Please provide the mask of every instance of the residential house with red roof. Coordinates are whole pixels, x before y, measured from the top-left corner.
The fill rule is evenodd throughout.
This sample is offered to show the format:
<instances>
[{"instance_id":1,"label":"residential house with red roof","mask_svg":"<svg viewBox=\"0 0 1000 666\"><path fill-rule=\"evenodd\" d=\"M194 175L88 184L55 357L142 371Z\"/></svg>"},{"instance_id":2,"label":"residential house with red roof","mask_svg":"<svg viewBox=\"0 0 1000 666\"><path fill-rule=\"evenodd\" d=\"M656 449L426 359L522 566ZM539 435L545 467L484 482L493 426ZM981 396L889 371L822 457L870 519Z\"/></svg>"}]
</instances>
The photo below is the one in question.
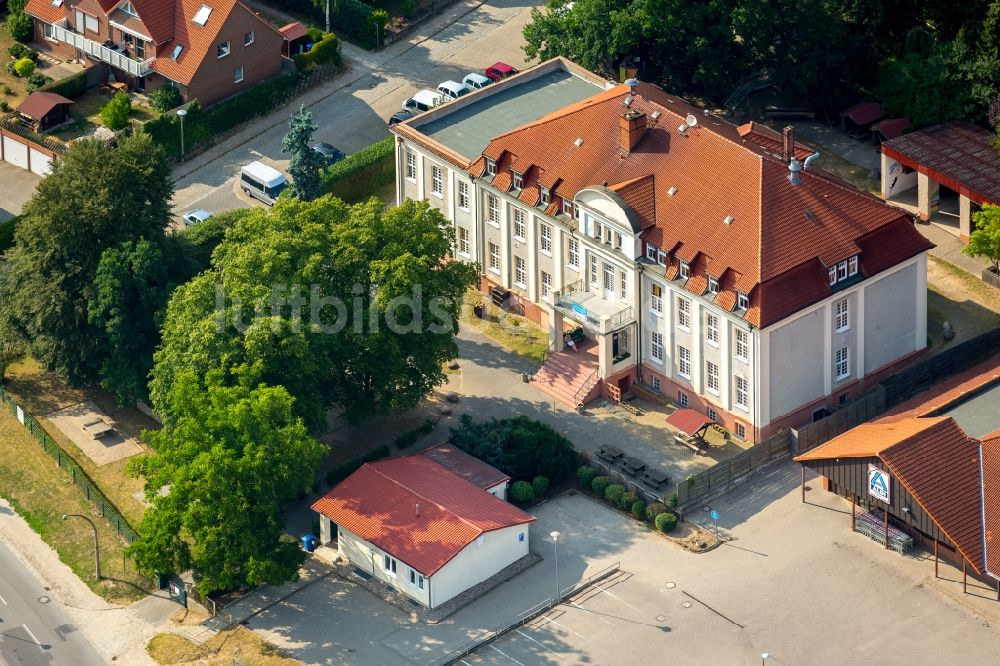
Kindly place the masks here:
<instances>
[{"instance_id":1,"label":"residential house with red roof","mask_svg":"<svg viewBox=\"0 0 1000 666\"><path fill-rule=\"evenodd\" d=\"M279 32L238 0L29 0L25 9L35 22L35 41L39 48L101 69L101 79L125 83L132 90L151 91L168 81L176 83L185 101L198 100L204 107L236 94L277 75L281 71L283 39Z\"/></svg>"},{"instance_id":2,"label":"residential house with red roof","mask_svg":"<svg viewBox=\"0 0 1000 666\"><path fill-rule=\"evenodd\" d=\"M321 542L328 543L336 536L336 547L357 569L390 585L426 607L435 608L528 555L530 524L535 518L488 492L487 488L505 487L507 476L474 458L475 464L459 455L446 444L429 452L367 463L311 506L321 516Z\"/></svg>"},{"instance_id":3,"label":"residential house with red roof","mask_svg":"<svg viewBox=\"0 0 1000 666\"><path fill-rule=\"evenodd\" d=\"M908 214L822 170L822 158L784 134L754 122L737 127L645 82L632 86L608 82L560 57L393 126L397 139L397 198L427 199L455 224L455 256L482 266L481 287L498 302L549 328L552 345L561 350L565 331L582 328L586 354L556 353L535 377L539 386L570 407L599 395L621 396L637 384L707 415L738 436L757 441L780 427L801 424L849 399L926 348L926 252L932 245L917 232Z\"/></svg>"}]
</instances>

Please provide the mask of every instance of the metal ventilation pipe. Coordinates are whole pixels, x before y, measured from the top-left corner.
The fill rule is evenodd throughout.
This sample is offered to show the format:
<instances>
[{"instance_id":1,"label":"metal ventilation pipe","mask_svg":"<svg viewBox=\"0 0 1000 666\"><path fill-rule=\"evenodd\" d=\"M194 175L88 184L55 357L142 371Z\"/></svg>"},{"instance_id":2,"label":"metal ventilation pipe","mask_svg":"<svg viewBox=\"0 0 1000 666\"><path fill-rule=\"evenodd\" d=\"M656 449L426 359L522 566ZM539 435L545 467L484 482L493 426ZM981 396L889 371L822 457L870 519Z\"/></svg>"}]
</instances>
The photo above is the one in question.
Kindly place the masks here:
<instances>
[{"instance_id":1,"label":"metal ventilation pipe","mask_svg":"<svg viewBox=\"0 0 1000 666\"><path fill-rule=\"evenodd\" d=\"M804 161L803 165L803 169L808 169L820 156L820 152L815 152L807 157Z\"/></svg>"},{"instance_id":2,"label":"metal ventilation pipe","mask_svg":"<svg viewBox=\"0 0 1000 666\"><path fill-rule=\"evenodd\" d=\"M792 159L788 166L789 172L789 182L794 186L798 186L800 182L799 172L802 171L802 164L796 159Z\"/></svg>"}]
</instances>

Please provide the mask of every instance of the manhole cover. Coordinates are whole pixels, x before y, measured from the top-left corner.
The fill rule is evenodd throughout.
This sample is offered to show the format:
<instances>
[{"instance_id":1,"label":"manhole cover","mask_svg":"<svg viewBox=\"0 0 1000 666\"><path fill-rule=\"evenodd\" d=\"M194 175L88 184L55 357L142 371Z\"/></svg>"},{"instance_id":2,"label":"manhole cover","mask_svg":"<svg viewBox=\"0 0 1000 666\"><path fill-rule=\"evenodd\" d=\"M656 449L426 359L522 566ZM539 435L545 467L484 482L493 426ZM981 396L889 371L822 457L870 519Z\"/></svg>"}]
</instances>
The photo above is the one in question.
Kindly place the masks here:
<instances>
[{"instance_id":1,"label":"manhole cover","mask_svg":"<svg viewBox=\"0 0 1000 666\"><path fill-rule=\"evenodd\" d=\"M702 512L707 512L711 511L711 507L707 505L702 506Z\"/></svg>"},{"instance_id":2,"label":"manhole cover","mask_svg":"<svg viewBox=\"0 0 1000 666\"><path fill-rule=\"evenodd\" d=\"M674 589L677 585L673 582L666 582L664 586L668 589Z\"/></svg>"},{"instance_id":3,"label":"manhole cover","mask_svg":"<svg viewBox=\"0 0 1000 666\"><path fill-rule=\"evenodd\" d=\"M656 621L659 622L665 622L666 620L666 616L661 614L656 616Z\"/></svg>"},{"instance_id":4,"label":"manhole cover","mask_svg":"<svg viewBox=\"0 0 1000 666\"><path fill-rule=\"evenodd\" d=\"M692 606L691 602L685 601L680 605L684 608L689 608Z\"/></svg>"},{"instance_id":5,"label":"manhole cover","mask_svg":"<svg viewBox=\"0 0 1000 666\"><path fill-rule=\"evenodd\" d=\"M47 596L43 595L44 596L39 596L37 599L38 603L45 604L49 603L51 599Z\"/></svg>"}]
</instances>

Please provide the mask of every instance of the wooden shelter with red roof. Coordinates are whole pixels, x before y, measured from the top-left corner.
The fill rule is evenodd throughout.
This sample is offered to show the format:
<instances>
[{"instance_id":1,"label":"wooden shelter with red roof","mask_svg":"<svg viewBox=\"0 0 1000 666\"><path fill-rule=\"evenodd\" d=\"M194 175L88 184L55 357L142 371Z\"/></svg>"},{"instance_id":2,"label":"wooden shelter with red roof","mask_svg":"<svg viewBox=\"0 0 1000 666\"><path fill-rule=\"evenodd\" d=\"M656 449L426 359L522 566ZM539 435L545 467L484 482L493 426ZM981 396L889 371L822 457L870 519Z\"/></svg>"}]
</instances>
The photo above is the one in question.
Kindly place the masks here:
<instances>
[{"instance_id":1,"label":"wooden shelter with red roof","mask_svg":"<svg viewBox=\"0 0 1000 666\"><path fill-rule=\"evenodd\" d=\"M50 0L28 0L25 10L34 20L36 46L64 58L73 58L89 66L101 68L101 79L126 84L130 90L151 91L169 80L177 85L185 101L197 100L207 106L245 90L280 73L284 40L277 30L238 0L69 0L57 2Z\"/></svg>"}]
</instances>

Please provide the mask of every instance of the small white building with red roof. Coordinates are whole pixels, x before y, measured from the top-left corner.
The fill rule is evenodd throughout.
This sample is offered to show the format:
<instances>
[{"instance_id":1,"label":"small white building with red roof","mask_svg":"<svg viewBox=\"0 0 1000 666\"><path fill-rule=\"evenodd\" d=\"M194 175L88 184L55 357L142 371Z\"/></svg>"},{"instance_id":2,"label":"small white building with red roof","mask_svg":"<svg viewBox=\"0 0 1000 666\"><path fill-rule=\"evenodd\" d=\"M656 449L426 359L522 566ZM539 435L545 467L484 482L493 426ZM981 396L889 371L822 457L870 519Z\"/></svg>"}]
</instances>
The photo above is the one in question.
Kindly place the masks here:
<instances>
[{"instance_id":1,"label":"small white building with red roof","mask_svg":"<svg viewBox=\"0 0 1000 666\"><path fill-rule=\"evenodd\" d=\"M429 455L419 454L367 463L311 506L321 517L321 541L328 544L336 534L336 546L342 556L360 570L384 582L428 608L435 608L529 554L529 525L535 518L486 490L506 487L507 476L476 459L473 465L448 444L432 448ZM445 464L436 461L435 456L445 460Z\"/></svg>"}]
</instances>

